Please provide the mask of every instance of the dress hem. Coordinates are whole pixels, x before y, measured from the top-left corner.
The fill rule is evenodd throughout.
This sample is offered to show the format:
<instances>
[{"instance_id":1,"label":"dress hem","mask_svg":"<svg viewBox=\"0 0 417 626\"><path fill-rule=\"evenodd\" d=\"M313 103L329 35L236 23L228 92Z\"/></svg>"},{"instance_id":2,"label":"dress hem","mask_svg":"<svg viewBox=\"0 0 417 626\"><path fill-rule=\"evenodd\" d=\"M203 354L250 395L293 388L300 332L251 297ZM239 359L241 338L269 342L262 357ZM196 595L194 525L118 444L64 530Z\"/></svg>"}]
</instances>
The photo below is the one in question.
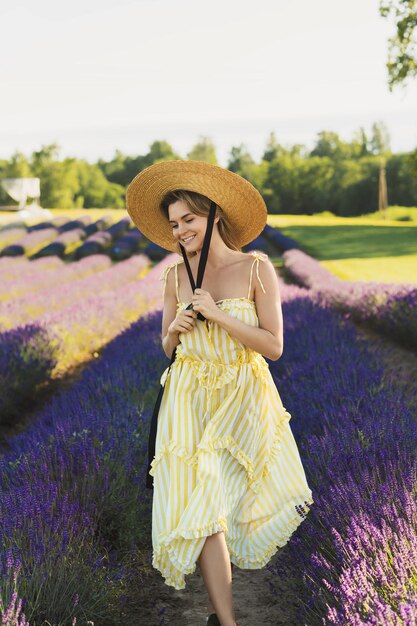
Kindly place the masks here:
<instances>
[{"instance_id":1,"label":"dress hem","mask_svg":"<svg viewBox=\"0 0 417 626\"><path fill-rule=\"evenodd\" d=\"M227 520L226 516L219 516L217 519L201 527L184 529L176 529L161 539L161 544L153 551L152 562L153 567L159 571L165 580L165 584L174 587L177 591L185 588L186 584L184 576L195 573L197 562L189 563L180 562L172 544L174 540L179 538L192 539L206 537L220 531L228 532ZM303 520L314 503L311 490L308 490L304 498L300 497L302 504L294 505L295 512L288 522L284 530L268 547L265 551L260 554L241 556L228 544L228 548L231 562L241 569L261 569L267 564L278 549L284 547ZM175 561L176 566L172 565L169 569L162 566L161 562L166 552L171 562Z\"/></svg>"}]
</instances>

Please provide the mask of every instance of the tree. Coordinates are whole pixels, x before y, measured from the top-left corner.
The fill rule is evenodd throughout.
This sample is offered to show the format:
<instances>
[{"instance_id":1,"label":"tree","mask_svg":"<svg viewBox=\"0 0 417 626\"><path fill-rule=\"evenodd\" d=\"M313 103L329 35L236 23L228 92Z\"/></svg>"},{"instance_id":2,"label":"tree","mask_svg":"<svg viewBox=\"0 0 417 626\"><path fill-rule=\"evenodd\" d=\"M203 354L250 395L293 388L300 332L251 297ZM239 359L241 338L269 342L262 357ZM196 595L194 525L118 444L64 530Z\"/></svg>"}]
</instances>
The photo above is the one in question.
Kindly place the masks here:
<instances>
[{"instance_id":1,"label":"tree","mask_svg":"<svg viewBox=\"0 0 417 626\"><path fill-rule=\"evenodd\" d=\"M40 178L41 198L41 205L47 208L72 208L74 204L73 200L79 186L77 178L75 159L68 158L61 162L58 159L60 148L58 144L54 143L47 145L42 145L41 150L33 152L30 159L32 171L35 176Z\"/></svg>"},{"instance_id":2,"label":"tree","mask_svg":"<svg viewBox=\"0 0 417 626\"><path fill-rule=\"evenodd\" d=\"M368 146L369 142L365 129L361 126L360 129L354 133L353 139L351 143L352 147L353 157L360 158L369 155L370 151Z\"/></svg>"},{"instance_id":3,"label":"tree","mask_svg":"<svg viewBox=\"0 0 417 626\"><path fill-rule=\"evenodd\" d=\"M412 152L407 155L406 156L407 164L411 172L412 172L417 186L417 148L415 148Z\"/></svg>"},{"instance_id":4,"label":"tree","mask_svg":"<svg viewBox=\"0 0 417 626\"><path fill-rule=\"evenodd\" d=\"M417 204L417 148L414 152L406 153L398 153L394 155L390 155L386 160L386 180L389 191L389 205L414 206Z\"/></svg>"},{"instance_id":5,"label":"tree","mask_svg":"<svg viewBox=\"0 0 417 626\"><path fill-rule=\"evenodd\" d=\"M372 154L381 155L381 156L389 154L391 152L390 147L390 138L388 130L386 126L383 122L375 122L372 126L372 136L370 142L370 146Z\"/></svg>"},{"instance_id":6,"label":"tree","mask_svg":"<svg viewBox=\"0 0 417 626\"><path fill-rule=\"evenodd\" d=\"M273 160L268 166L268 170L263 187L262 192L268 207L268 212L272 214L283 213L295 214L301 212L299 195L300 185L299 168L302 161L287 154Z\"/></svg>"},{"instance_id":7,"label":"tree","mask_svg":"<svg viewBox=\"0 0 417 626\"><path fill-rule=\"evenodd\" d=\"M246 170L250 169L255 163L249 152L244 144L240 144L239 146L233 146L230 151L230 155L227 167L230 171L241 174Z\"/></svg>"},{"instance_id":8,"label":"tree","mask_svg":"<svg viewBox=\"0 0 417 626\"><path fill-rule=\"evenodd\" d=\"M210 138L205 136L200 136L199 141L195 144L191 150L187 155L187 158L192 160L205 161L205 162L217 165L218 163L216 155L215 148L214 144Z\"/></svg>"},{"instance_id":9,"label":"tree","mask_svg":"<svg viewBox=\"0 0 417 626\"><path fill-rule=\"evenodd\" d=\"M108 162L100 158L97 162L98 166L109 181L116 183L123 184L125 183L124 176L127 157L118 149L116 149L114 156L112 160Z\"/></svg>"},{"instance_id":10,"label":"tree","mask_svg":"<svg viewBox=\"0 0 417 626\"><path fill-rule=\"evenodd\" d=\"M261 172L260 167L255 162L243 143L238 146L233 146L230 151L229 162L228 160L227 168L231 171L238 174L252 183L256 187L258 186L260 181L264 179L265 175ZM266 162L265 165L269 165Z\"/></svg>"},{"instance_id":11,"label":"tree","mask_svg":"<svg viewBox=\"0 0 417 626\"><path fill-rule=\"evenodd\" d=\"M297 167L297 176L299 207L299 211L310 215L335 208L333 202L334 180L334 169L332 160L327 157L315 157L299 159Z\"/></svg>"},{"instance_id":12,"label":"tree","mask_svg":"<svg viewBox=\"0 0 417 626\"><path fill-rule=\"evenodd\" d=\"M380 0L379 12L381 16L386 18L392 13L396 22L396 34L388 40L389 44L388 59L386 65L388 72L388 83L391 93L395 85L405 84L406 78L413 77L417 74L417 57L415 33L417 25L417 0Z\"/></svg>"},{"instance_id":13,"label":"tree","mask_svg":"<svg viewBox=\"0 0 417 626\"><path fill-rule=\"evenodd\" d=\"M294 145L289 148L291 149L287 150L287 152L290 156L295 157L301 159L306 158L309 156L309 152L305 145L303 144L294 144Z\"/></svg>"},{"instance_id":14,"label":"tree","mask_svg":"<svg viewBox=\"0 0 417 626\"><path fill-rule=\"evenodd\" d=\"M178 159L181 158L174 151L170 143L166 141L162 140L157 140L152 143L150 147L149 153L145 157L147 161L151 164L163 161Z\"/></svg>"},{"instance_id":15,"label":"tree","mask_svg":"<svg viewBox=\"0 0 417 626\"><path fill-rule=\"evenodd\" d=\"M41 195L41 205L47 208L61 208L66 209L75 207L74 198L79 189L79 181L77 175L77 160L73 158L67 158L62 161L52 161L38 170L38 175L40 179Z\"/></svg>"},{"instance_id":16,"label":"tree","mask_svg":"<svg viewBox=\"0 0 417 626\"><path fill-rule=\"evenodd\" d=\"M125 191L123 186L108 181L101 170L97 165L93 165L84 160L77 160L77 167L78 187L75 201L77 206L82 206L86 208L98 207L103 207L124 208L124 195Z\"/></svg>"},{"instance_id":17,"label":"tree","mask_svg":"<svg viewBox=\"0 0 417 626\"><path fill-rule=\"evenodd\" d=\"M121 155L123 154L119 151L117 149L115 155L111 161L107 162L101 159L97 163L97 165L103 173L106 178L112 183L126 187L133 179L137 174L148 166L152 164L149 159L141 155L134 157Z\"/></svg>"},{"instance_id":18,"label":"tree","mask_svg":"<svg viewBox=\"0 0 417 626\"><path fill-rule=\"evenodd\" d=\"M140 155L133 157L124 155L120 150L116 150L113 159L108 162L101 159L96 163L108 181L126 187L138 173L147 167L158 162L182 158L173 150L171 144L164 140L156 140L150 146L147 155Z\"/></svg>"},{"instance_id":19,"label":"tree","mask_svg":"<svg viewBox=\"0 0 417 626\"><path fill-rule=\"evenodd\" d=\"M31 161L34 172L38 172L43 170L46 167L53 162L58 160L59 155L60 151L60 147L57 143L53 143L48 145L43 145L40 150L32 153Z\"/></svg>"},{"instance_id":20,"label":"tree","mask_svg":"<svg viewBox=\"0 0 417 626\"><path fill-rule=\"evenodd\" d=\"M28 178L33 177L32 170L27 158L24 154L17 150L12 156L7 164L4 168L2 172L2 177L7 178Z\"/></svg>"},{"instance_id":21,"label":"tree","mask_svg":"<svg viewBox=\"0 0 417 626\"><path fill-rule=\"evenodd\" d=\"M316 145L310 153L310 157L316 156L323 157L328 157L336 160L346 158L350 151L345 143L339 137L338 133L331 131L322 131L318 133L318 139Z\"/></svg>"},{"instance_id":22,"label":"tree","mask_svg":"<svg viewBox=\"0 0 417 626\"><path fill-rule=\"evenodd\" d=\"M270 162L276 158L285 154L285 150L278 142L275 133L271 132L269 135L265 149L264 154L263 152L262 160Z\"/></svg>"}]
</instances>

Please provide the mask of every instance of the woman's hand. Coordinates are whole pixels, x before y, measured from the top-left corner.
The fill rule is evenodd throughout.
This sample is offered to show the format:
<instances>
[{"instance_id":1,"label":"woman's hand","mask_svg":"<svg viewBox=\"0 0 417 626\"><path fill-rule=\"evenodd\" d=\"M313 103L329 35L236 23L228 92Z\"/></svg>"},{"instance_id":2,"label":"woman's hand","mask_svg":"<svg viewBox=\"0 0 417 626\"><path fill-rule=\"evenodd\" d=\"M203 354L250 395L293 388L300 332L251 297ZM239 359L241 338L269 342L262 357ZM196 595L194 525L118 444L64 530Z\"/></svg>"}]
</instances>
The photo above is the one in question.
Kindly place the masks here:
<instances>
[{"instance_id":1,"label":"woman's hand","mask_svg":"<svg viewBox=\"0 0 417 626\"><path fill-rule=\"evenodd\" d=\"M188 332L192 330L196 322L197 314L194 310L191 309L187 310L185 309L181 311L171 323L168 328L168 333L172 334L176 334Z\"/></svg>"},{"instance_id":2,"label":"woman's hand","mask_svg":"<svg viewBox=\"0 0 417 626\"><path fill-rule=\"evenodd\" d=\"M193 310L199 312L208 320L216 321L219 313L219 308L213 299L210 293L200 288L196 288L194 293L192 297Z\"/></svg>"}]
</instances>

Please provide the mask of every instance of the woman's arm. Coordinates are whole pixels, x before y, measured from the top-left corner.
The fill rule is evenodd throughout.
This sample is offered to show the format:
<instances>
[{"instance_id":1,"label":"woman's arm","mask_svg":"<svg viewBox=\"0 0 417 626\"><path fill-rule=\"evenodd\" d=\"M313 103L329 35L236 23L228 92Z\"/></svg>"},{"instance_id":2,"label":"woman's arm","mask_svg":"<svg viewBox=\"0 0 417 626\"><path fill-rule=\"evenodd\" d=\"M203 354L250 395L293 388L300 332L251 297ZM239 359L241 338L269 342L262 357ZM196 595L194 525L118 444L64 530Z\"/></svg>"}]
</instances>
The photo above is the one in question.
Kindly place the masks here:
<instances>
[{"instance_id":1,"label":"woman's arm","mask_svg":"<svg viewBox=\"0 0 417 626\"><path fill-rule=\"evenodd\" d=\"M166 335L162 338L162 346L165 353L168 358L171 359L174 348L180 343L179 337L179 333L168 331Z\"/></svg>"},{"instance_id":2,"label":"woman's arm","mask_svg":"<svg viewBox=\"0 0 417 626\"><path fill-rule=\"evenodd\" d=\"M164 302L162 322L162 346L165 353L168 358L171 358L174 348L180 343L179 334L180 333L170 330L170 326L176 316L176 304L175 279L174 271L169 270L166 277L164 293Z\"/></svg>"},{"instance_id":3,"label":"woman's arm","mask_svg":"<svg viewBox=\"0 0 417 626\"><path fill-rule=\"evenodd\" d=\"M218 307L215 321L240 342L271 360L278 360L283 354L283 320L278 278L273 263L268 259L259 264L260 277L265 289L265 294L257 283L255 283L255 301L259 323L259 328L248 324L230 315Z\"/></svg>"}]
</instances>

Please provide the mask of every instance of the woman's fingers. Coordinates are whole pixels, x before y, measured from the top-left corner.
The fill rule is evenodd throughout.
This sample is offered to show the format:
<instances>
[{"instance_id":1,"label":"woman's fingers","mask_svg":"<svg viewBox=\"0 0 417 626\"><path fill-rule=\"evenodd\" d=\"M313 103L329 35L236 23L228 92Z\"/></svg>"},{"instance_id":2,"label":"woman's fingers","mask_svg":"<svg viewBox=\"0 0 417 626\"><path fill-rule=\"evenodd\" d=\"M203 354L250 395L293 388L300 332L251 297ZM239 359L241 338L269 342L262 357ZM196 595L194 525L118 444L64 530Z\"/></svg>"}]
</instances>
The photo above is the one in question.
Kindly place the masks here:
<instances>
[{"instance_id":1,"label":"woman's fingers","mask_svg":"<svg viewBox=\"0 0 417 626\"><path fill-rule=\"evenodd\" d=\"M187 332L191 330L194 326L196 320L197 314L194 310L183 310L179 315L177 319L176 328L179 332Z\"/></svg>"}]
</instances>

